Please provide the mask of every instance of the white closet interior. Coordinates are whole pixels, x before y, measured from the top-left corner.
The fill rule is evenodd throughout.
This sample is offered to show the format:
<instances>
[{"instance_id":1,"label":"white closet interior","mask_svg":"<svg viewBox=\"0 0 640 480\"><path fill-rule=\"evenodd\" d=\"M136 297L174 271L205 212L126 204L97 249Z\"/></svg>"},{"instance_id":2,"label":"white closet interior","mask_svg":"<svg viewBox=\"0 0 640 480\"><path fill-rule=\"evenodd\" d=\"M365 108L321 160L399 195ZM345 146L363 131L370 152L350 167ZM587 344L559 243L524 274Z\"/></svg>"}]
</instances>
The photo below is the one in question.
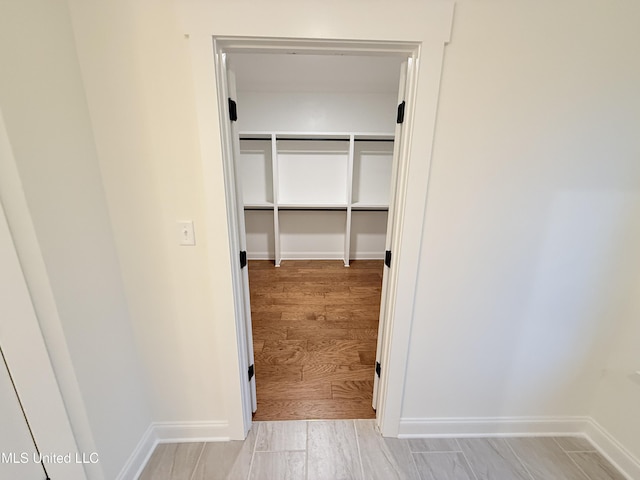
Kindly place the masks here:
<instances>
[{"instance_id":1,"label":"white closet interior","mask_svg":"<svg viewBox=\"0 0 640 480\"><path fill-rule=\"evenodd\" d=\"M401 57L280 54L234 54L229 56L229 66L235 72L238 110L238 129L240 136L239 181L244 203L248 259L274 259L276 266L284 259L342 259L347 266L350 259L383 259L393 155L393 140L397 108L397 96Z\"/></svg>"}]
</instances>

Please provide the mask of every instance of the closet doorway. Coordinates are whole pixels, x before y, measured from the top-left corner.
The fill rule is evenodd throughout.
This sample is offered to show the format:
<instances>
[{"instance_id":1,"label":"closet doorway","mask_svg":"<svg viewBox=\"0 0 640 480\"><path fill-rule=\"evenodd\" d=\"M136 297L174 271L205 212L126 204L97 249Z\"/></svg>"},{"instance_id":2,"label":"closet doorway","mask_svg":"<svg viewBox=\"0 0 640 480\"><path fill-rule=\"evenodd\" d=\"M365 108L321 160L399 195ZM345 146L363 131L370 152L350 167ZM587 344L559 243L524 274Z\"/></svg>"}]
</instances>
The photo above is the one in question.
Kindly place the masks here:
<instances>
[{"instance_id":1,"label":"closet doorway","mask_svg":"<svg viewBox=\"0 0 640 480\"><path fill-rule=\"evenodd\" d=\"M383 424L389 378L384 366L391 347L397 276L394 266L393 246L398 240L404 211L394 206L403 204L406 193L411 107L417 73L417 46L405 44L362 44L349 42L293 45L287 42L240 39L214 39L220 113L231 246L239 255L232 259L238 339L241 372L246 364L249 382L241 385L246 429L253 419L330 418L376 418L379 425ZM364 284L349 283L359 277ZM405 122L405 89L408 101Z\"/></svg>"}]
</instances>

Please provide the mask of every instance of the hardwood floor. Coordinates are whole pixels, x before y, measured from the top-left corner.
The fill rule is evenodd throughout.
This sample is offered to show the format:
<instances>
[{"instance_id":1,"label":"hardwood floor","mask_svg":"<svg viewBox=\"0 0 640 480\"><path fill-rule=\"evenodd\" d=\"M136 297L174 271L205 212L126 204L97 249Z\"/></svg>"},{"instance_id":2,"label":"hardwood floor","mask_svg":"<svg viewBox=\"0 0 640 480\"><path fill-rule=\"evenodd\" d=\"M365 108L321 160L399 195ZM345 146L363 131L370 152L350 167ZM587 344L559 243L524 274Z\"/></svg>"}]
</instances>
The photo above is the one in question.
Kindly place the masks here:
<instances>
[{"instance_id":1,"label":"hardwood floor","mask_svg":"<svg viewBox=\"0 0 640 480\"><path fill-rule=\"evenodd\" d=\"M306 261L283 261L280 268L275 268L272 261L250 261L248 266L250 285L258 408L253 420L341 419L374 418L376 413L371 407L383 265L383 261L352 261L350 268L345 268L342 261Z\"/></svg>"}]
</instances>

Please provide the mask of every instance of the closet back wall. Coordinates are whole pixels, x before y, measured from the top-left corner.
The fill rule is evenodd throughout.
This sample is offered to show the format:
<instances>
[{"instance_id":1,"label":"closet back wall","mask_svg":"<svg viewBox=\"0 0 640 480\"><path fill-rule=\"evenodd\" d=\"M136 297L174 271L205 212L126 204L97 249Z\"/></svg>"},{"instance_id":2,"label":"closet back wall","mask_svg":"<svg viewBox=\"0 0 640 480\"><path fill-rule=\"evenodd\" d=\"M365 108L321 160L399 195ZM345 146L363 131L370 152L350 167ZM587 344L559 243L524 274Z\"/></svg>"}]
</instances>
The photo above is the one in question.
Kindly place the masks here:
<instances>
[{"instance_id":1,"label":"closet back wall","mask_svg":"<svg viewBox=\"0 0 640 480\"><path fill-rule=\"evenodd\" d=\"M389 190L400 65L402 57L270 54L231 54L228 65L235 73L239 114L238 125L241 138L251 138L240 142L240 158L247 238L247 250L249 259L273 259L278 267L281 259L343 259L347 266L350 259L383 259ZM369 136L357 136L363 133L385 135L385 142L364 142ZM271 134L277 134L276 155L272 147ZM349 143L351 134L356 134L354 144Z\"/></svg>"},{"instance_id":2,"label":"closet back wall","mask_svg":"<svg viewBox=\"0 0 640 480\"><path fill-rule=\"evenodd\" d=\"M232 54L230 58L230 66L236 73L238 97L238 127L240 131L343 132L354 131L376 133L389 133L394 131L395 115L401 58L395 57L368 57L309 55L257 54Z\"/></svg>"},{"instance_id":3,"label":"closet back wall","mask_svg":"<svg viewBox=\"0 0 640 480\"><path fill-rule=\"evenodd\" d=\"M378 93L368 93L292 92L288 93L278 92L258 92L238 91L239 105L239 113L238 124L240 131L293 131L342 132L355 131L375 133L386 133L393 132L394 128L397 93L397 84L395 92L390 94Z\"/></svg>"}]
</instances>

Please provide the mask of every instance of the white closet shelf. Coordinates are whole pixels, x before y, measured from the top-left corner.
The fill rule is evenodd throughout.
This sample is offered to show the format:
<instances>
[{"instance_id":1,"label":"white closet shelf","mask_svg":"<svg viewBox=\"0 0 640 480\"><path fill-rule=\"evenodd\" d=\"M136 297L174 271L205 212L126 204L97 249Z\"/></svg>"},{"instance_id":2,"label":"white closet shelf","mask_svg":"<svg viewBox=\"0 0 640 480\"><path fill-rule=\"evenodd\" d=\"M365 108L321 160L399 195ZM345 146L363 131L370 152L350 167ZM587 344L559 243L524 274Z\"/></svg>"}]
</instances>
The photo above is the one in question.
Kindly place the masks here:
<instances>
[{"instance_id":1,"label":"white closet shelf","mask_svg":"<svg viewBox=\"0 0 640 480\"><path fill-rule=\"evenodd\" d=\"M247 210L267 210L275 208L273 203L247 203L249 204L244 204L244 209Z\"/></svg>"},{"instance_id":2,"label":"white closet shelf","mask_svg":"<svg viewBox=\"0 0 640 480\"><path fill-rule=\"evenodd\" d=\"M374 132L329 132L245 131L240 133L240 155L244 208L251 218L251 231L263 249L255 253L257 258L274 258L278 267L282 258L342 258L348 267L350 258L377 258L383 252L391 175L394 134Z\"/></svg>"},{"instance_id":3,"label":"white closet shelf","mask_svg":"<svg viewBox=\"0 0 640 480\"><path fill-rule=\"evenodd\" d=\"M351 205L353 211L354 210L364 211L369 210L376 210L387 211L389 207L389 205L379 204L367 204L355 203Z\"/></svg>"},{"instance_id":4,"label":"white closet shelf","mask_svg":"<svg viewBox=\"0 0 640 480\"><path fill-rule=\"evenodd\" d=\"M285 210L328 210L345 210L349 207L345 204L317 204L278 204L278 209Z\"/></svg>"},{"instance_id":5,"label":"white closet shelf","mask_svg":"<svg viewBox=\"0 0 640 480\"><path fill-rule=\"evenodd\" d=\"M394 141L394 133L360 132L292 132L282 131L278 132L252 131L244 131L239 134L241 140L270 140L274 134L277 140L298 140L306 138L317 140L339 140L349 141L352 134L355 140Z\"/></svg>"},{"instance_id":6,"label":"white closet shelf","mask_svg":"<svg viewBox=\"0 0 640 480\"><path fill-rule=\"evenodd\" d=\"M345 204L279 204L278 207L281 210L346 210L349 206ZM387 211L389 207L388 205L378 204L360 204L356 203L351 205L352 210L357 211L365 211L369 210L382 211ZM244 204L244 210L274 210L274 204L269 203L267 204Z\"/></svg>"}]
</instances>

